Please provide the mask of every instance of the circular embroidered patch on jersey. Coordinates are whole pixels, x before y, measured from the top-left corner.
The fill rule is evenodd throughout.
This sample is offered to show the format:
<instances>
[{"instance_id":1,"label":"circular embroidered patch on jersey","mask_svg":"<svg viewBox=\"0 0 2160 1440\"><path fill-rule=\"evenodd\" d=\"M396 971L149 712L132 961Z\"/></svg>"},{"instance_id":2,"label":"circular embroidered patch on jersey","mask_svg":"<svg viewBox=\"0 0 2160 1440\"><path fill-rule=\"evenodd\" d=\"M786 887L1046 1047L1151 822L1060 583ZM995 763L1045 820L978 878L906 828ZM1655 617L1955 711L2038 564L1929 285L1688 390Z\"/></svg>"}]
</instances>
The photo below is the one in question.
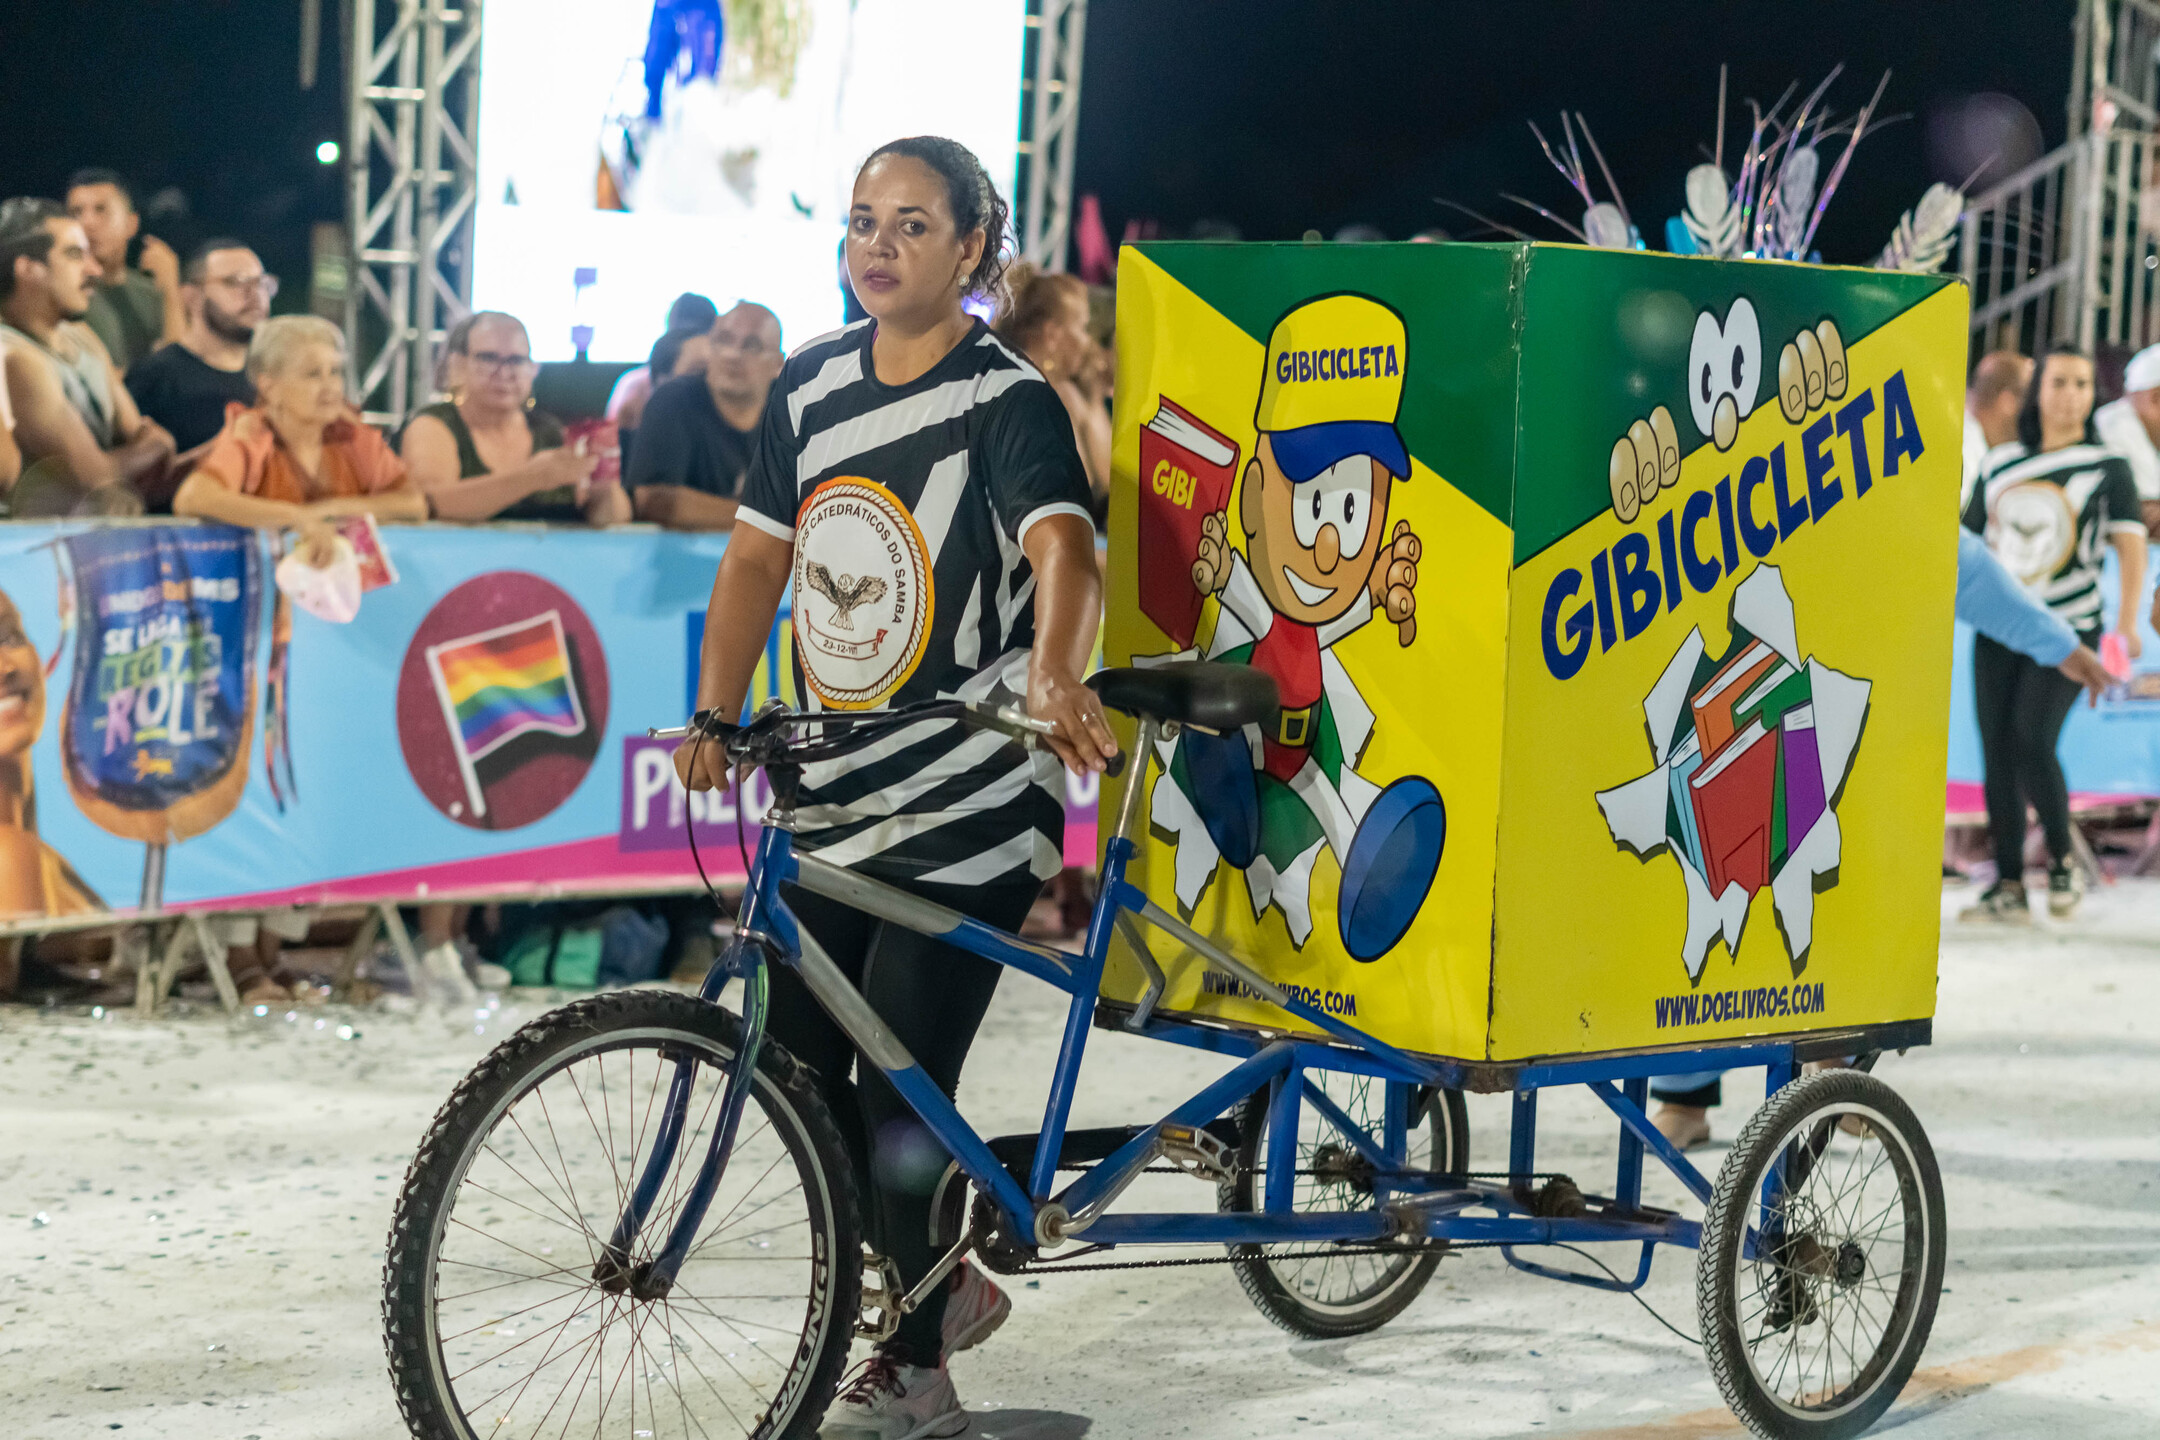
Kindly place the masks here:
<instances>
[{"instance_id":1,"label":"circular embroidered patch on jersey","mask_svg":"<svg viewBox=\"0 0 2160 1440\"><path fill-rule=\"evenodd\" d=\"M824 705L840 709L866 709L882 703L913 674L926 648L934 611L934 577L924 540L908 509L886 488L866 479L844 476L821 485L803 504L796 523L793 614L797 653L808 686Z\"/></svg>"},{"instance_id":2,"label":"circular embroidered patch on jersey","mask_svg":"<svg viewBox=\"0 0 2160 1440\"><path fill-rule=\"evenodd\" d=\"M2076 544L2077 522L2064 489L2051 481L2032 480L2010 486L1995 499L1992 540L2003 565L2021 582L2029 586L2054 575L2070 557Z\"/></svg>"}]
</instances>

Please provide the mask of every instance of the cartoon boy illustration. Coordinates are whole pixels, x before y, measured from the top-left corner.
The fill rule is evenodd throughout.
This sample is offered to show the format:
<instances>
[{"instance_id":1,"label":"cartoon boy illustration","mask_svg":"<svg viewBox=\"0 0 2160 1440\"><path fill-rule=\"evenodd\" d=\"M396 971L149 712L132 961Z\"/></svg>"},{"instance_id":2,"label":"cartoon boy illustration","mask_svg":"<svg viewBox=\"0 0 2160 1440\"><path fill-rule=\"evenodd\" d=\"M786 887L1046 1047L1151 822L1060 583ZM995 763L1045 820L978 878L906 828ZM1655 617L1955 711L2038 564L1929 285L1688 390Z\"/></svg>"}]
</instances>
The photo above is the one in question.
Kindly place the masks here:
<instances>
[{"instance_id":1,"label":"cartoon boy illustration","mask_svg":"<svg viewBox=\"0 0 2160 1440\"><path fill-rule=\"evenodd\" d=\"M1220 857L1245 872L1254 912L1276 905L1298 947L1309 937L1311 875L1323 844L1337 857L1341 872L1337 918L1344 947L1358 961L1375 960L1400 940L1426 897L1445 843L1445 809L1436 787L1421 777L1405 777L1382 789L1354 770L1372 733L1373 715L1333 648L1380 613L1397 626L1400 645L1412 643L1419 542L1404 519L1388 530L1390 487L1410 475L1407 451L1395 427L1407 358L1405 323L1391 308L1364 296L1342 294L1307 301L1284 315L1271 332L1256 415L1257 446L1239 484L1236 508L1246 550L1231 547L1228 510L1205 518L1192 575L1198 590L1219 600L1219 617L1203 658L1252 665L1276 679L1282 708L1274 726L1213 737L1186 730L1170 760L1171 785L1157 785L1151 820L1178 837L1177 890L1182 904L1193 905Z\"/></svg>"}]
</instances>

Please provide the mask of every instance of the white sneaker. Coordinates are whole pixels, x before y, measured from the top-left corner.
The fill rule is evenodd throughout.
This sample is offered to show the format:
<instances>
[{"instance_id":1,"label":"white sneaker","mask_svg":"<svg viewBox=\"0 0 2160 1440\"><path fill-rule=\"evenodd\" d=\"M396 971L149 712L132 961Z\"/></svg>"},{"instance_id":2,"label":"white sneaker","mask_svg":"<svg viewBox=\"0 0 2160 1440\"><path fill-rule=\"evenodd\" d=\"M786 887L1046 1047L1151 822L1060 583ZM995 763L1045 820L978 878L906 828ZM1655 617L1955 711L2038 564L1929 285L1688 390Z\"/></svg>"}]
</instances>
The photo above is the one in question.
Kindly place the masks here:
<instances>
[{"instance_id":1,"label":"white sneaker","mask_svg":"<svg viewBox=\"0 0 2160 1440\"><path fill-rule=\"evenodd\" d=\"M941 1344L946 1357L972 1348L997 1330L1008 1319L1011 1309L1011 1299L972 1264L963 1261L956 1269L950 1288L941 1326Z\"/></svg>"},{"instance_id":2,"label":"white sneaker","mask_svg":"<svg viewBox=\"0 0 2160 1440\"><path fill-rule=\"evenodd\" d=\"M469 1007L477 1001L478 991L465 971L461 954L454 944L446 942L427 951L421 958L432 1000L443 1008Z\"/></svg>"},{"instance_id":3,"label":"white sneaker","mask_svg":"<svg viewBox=\"0 0 2160 1440\"><path fill-rule=\"evenodd\" d=\"M921 1437L949 1437L959 1435L969 1424L945 1365L929 1368L900 1364L881 1353L874 1353L852 1374L818 1432L820 1440L917 1440Z\"/></svg>"}]
</instances>

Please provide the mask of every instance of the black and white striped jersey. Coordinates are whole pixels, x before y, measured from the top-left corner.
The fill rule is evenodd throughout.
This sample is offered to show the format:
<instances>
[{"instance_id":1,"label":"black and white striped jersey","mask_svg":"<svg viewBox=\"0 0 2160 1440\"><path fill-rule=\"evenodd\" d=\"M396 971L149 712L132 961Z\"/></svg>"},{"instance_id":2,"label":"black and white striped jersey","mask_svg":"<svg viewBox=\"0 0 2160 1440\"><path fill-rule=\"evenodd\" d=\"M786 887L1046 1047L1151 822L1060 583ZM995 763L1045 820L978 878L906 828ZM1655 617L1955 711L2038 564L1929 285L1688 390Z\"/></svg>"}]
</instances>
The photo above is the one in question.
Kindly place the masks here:
<instances>
[{"instance_id":1,"label":"black and white striped jersey","mask_svg":"<svg viewBox=\"0 0 2160 1440\"><path fill-rule=\"evenodd\" d=\"M2020 443L2008 443L1988 451L1984 471L1967 504L1963 523L1983 536L2005 567L2057 616L2083 635L2105 627L2099 581L2110 537L2121 531L2145 532L2138 496L2127 460L2102 446L2082 443L2034 455Z\"/></svg>"},{"instance_id":2,"label":"black and white striped jersey","mask_svg":"<svg viewBox=\"0 0 2160 1440\"><path fill-rule=\"evenodd\" d=\"M794 659L798 692L812 709L865 709L937 698L1024 695L1033 627L1034 578L1019 541L1031 525L1052 514L1088 515L1089 488L1063 403L1037 370L980 323L928 373L901 387L878 382L869 356L874 322L866 320L806 343L790 356L768 400L755 455L741 493L738 521L792 542ZM969 885L1055 873L1061 864L1063 785L1054 757L1024 750L1000 735L933 720L881 738L843 759L806 767L797 818L798 843L830 860L894 880Z\"/></svg>"}]
</instances>

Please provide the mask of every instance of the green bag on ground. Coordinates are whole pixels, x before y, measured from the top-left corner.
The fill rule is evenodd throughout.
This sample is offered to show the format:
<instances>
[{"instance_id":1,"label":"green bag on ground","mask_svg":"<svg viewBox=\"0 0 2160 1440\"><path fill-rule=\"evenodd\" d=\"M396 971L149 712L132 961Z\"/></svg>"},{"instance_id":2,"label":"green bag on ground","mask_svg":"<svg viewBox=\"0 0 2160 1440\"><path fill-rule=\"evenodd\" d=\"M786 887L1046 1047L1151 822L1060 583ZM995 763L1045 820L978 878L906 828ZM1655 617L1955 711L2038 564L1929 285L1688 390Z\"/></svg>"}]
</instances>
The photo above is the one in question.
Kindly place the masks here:
<instances>
[{"instance_id":1,"label":"green bag on ground","mask_svg":"<svg viewBox=\"0 0 2160 1440\"><path fill-rule=\"evenodd\" d=\"M592 989L597 987L605 933L599 925L562 926L540 925L529 928L518 936L501 962L512 972L512 984L522 987L552 986L569 989Z\"/></svg>"}]
</instances>

